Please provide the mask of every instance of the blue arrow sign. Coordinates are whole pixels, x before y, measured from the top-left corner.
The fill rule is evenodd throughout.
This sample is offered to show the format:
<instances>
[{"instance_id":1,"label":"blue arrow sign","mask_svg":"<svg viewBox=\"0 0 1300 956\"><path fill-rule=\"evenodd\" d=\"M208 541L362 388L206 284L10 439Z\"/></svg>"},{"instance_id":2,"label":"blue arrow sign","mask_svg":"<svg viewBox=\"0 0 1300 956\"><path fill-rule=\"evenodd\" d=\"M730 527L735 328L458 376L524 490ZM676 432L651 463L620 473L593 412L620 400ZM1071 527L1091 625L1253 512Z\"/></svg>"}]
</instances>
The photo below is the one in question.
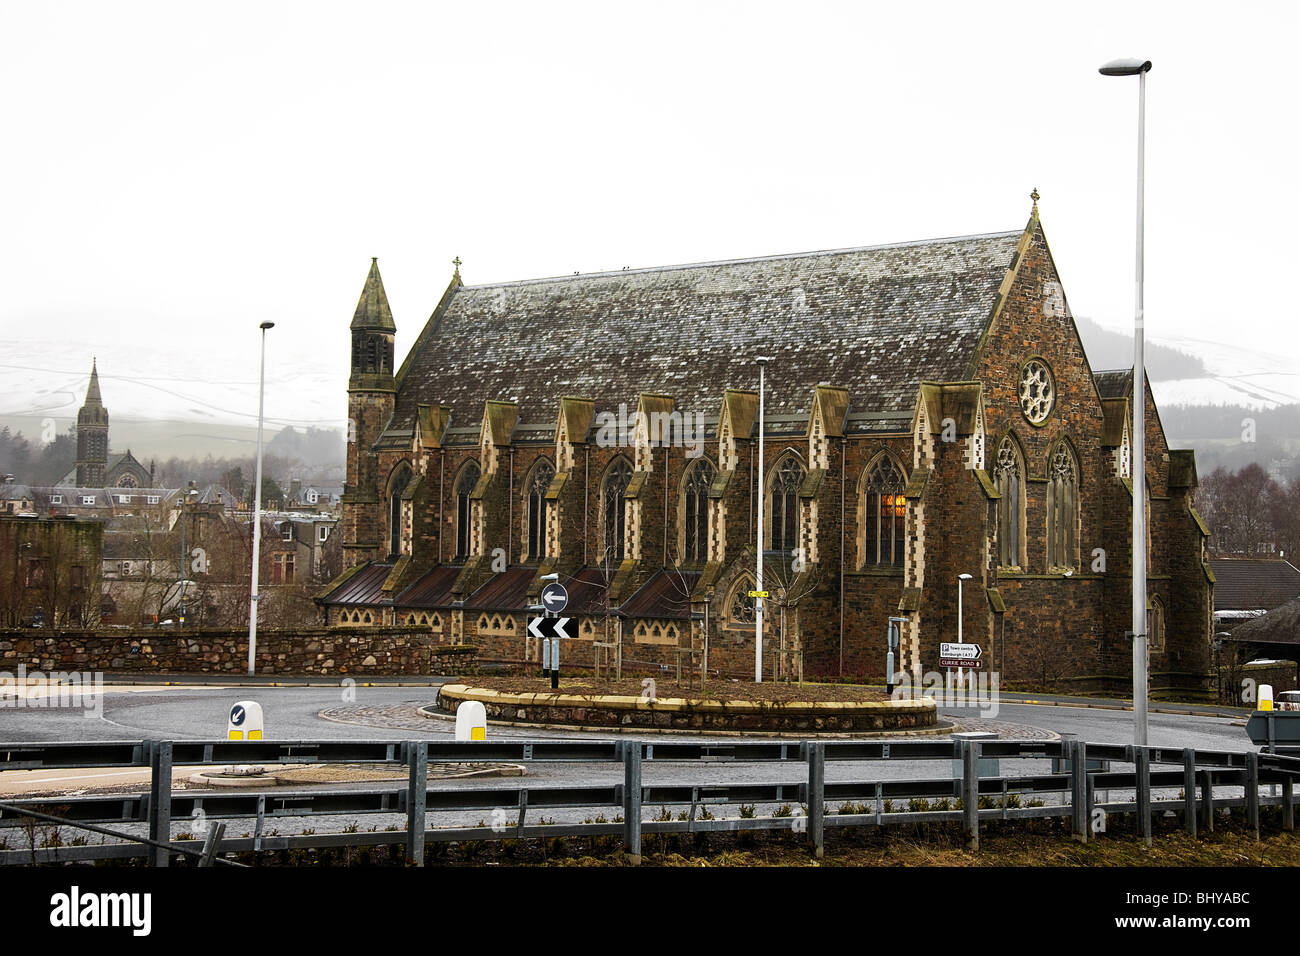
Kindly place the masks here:
<instances>
[{"instance_id":1,"label":"blue arrow sign","mask_svg":"<svg viewBox=\"0 0 1300 956\"><path fill-rule=\"evenodd\" d=\"M567 590L557 582L550 582L544 588L541 595L542 604L547 612L558 613L567 608L568 598Z\"/></svg>"}]
</instances>

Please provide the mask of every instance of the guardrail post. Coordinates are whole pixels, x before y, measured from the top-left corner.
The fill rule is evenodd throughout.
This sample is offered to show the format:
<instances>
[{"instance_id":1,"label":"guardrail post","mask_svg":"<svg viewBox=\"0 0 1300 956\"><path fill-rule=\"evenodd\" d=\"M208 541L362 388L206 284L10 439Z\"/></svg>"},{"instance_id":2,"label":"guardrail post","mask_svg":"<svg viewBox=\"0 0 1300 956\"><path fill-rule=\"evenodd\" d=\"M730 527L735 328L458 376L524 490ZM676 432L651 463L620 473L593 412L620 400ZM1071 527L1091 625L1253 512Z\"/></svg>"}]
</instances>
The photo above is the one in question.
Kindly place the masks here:
<instances>
[{"instance_id":1,"label":"guardrail post","mask_svg":"<svg viewBox=\"0 0 1300 956\"><path fill-rule=\"evenodd\" d=\"M1214 811L1212 781L1212 773L1209 769L1201 771L1202 804L1204 813L1204 823L1206 832L1211 834L1214 830Z\"/></svg>"},{"instance_id":2,"label":"guardrail post","mask_svg":"<svg viewBox=\"0 0 1300 956\"><path fill-rule=\"evenodd\" d=\"M1284 778L1282 785L1283 829L1288 832L1294 832L1294 804L1292 784L1292 778L1288 773Z\"/></svg>"},{"instance_id":3,"label":"guardrail post","mask_svg":"<svg viewBox=\"0 0 1300 956\"><path fill-rule=\"evenodd\" d=\"M1147 846L1152 846L1152 818L1150 776L1150 752L1144 747L1133 746L1129 748L1135 772L1135 782L1139 832Z\"/></svg>"},{"instance_id":4,"label":"guardrail post","mask_svg":"<svg viewBox=\"0 0 1300 956\"><path fill-rule=\"evenodd\" d=\"M642 783L641 744L635 741L624 741L624 768L625 772L623 801L624 821L624 846L630 865L638 865L641 861L641 811Z\"/></svg>"},{"instance_id":5,"label":"guardrail post","mask_svg":"<svg viewBox=\"0 0 1300 956\"><path fill-rule=\"evenodd\" d=\"M1259 768L1258 763L1258 753L1252 751L1246 753L1246 798L1247 822L1253 831L1256 841L1260 838Z\"/></svg>"},{"instance_id":6,"label":"guardrail post","mask_svg":"<svg viewBox=\"0 0 1300 956\"><path fill-rule=\"evenodd\" d=\"M1088 818L1086 768L1084 744L1080 741L1070 741L1068 750L1071 767L1071 805L1072 837L1079 842L1087 843L1090 822Z\"/></svg>"},{"instance_id":7,"label":"guardrail post","mask_svg":"<svg viewBox=\"0 0 1300 956\"><path fill-rule=\"evenodd\" d=\"M265 820L266 798L264 794L258 796L257 811L254 834L254 852L260 852L262 848L262 841L265 828Z\"/></svg>"},{"instance_id":8,"label":"guardrail post","mask_svg":"<svg viewBox=\"0 0 1300 956\"><path fill-rule=\"evenodd\" d=\"M170 844L171 818L172 741L153 740L150 747L150 760L151 778L148 817L148 834L150 840ZM150 847L149 859L152 866L166 868L169 864L170 852L166 847Z\"/></svg>"},{"instance_id":9,"label":"guardrail post","mask_svg":"<svg viewBox=\"0 0 1300 956\"><path fill-rule=\"evenodd\" d=\"M211 867L219 849L226 827L226 823L217 823L211 827L206 839L202 855L197 865L201 867Z\"/></svg>"},{"instance_id":10,"label":"guardrail post","mask_svg":"<svg viewBox=\"0 0 1300 956\"><path fill-rule=\"evenodd\" d=\"M427 767L428 741L414 741L407 744L407 751L409 771L407 799L408 824L407 829L407 862L420 867L424 866L425 830L425 817L427 793Z\"/></svg>"},{"instance_id":11,"label":"guardrail post","mask_svg":"<svg viewBox=\"0 0 1300 956\"><path fill-rule=\"evenodd\" d=\"M981 745L978 741L967 740L960 743L960 752L962 768L962 787L963 823L968 850L979 851L979 799L978 770Z\"/></svg>"},{"instance_id":12,"label":"guardrail post","mask_svg":"<svg viewBox=\"0 0 1300 956\"><path fill-rule=\"evenodd\" d=\"M824 854L824 810L825 746L823 741L808 743L808 837L816 858L822 858Z\"/></svg>"},{"instance_id":13,"label":"guardrail post","mask_svg":"<svg viewBox=\"0 0 1300 956\"><path fill-rule=\"evenodd\" d=\"M1196 837L1198 832L1197 821L1196 788L1195 752L1191 749L1184 749L1183 753L1184 761L1184 825L1186 830L1191 836Z\"/></svg>"}]
</instances>

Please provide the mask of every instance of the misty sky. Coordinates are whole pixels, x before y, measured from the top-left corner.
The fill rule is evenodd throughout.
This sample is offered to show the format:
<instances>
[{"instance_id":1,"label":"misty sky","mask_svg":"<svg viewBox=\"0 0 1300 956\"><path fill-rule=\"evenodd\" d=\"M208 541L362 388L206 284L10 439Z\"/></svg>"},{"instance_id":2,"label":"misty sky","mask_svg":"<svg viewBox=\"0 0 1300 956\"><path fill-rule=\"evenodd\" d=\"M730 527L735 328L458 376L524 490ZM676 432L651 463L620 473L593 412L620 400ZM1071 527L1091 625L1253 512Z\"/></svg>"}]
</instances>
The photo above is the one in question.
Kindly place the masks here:
<instances>
[{"instance_id":1,"label":"misty sky","mask_svg":"<svg viewBox=\"0 0 1300 956\"><path fill-rule=\"evenodd\" d=\"M469 283L880 243L1022 228L1037 186L1042 217L1072 310L1118 329L1132 326L1137 81L1099 77L1096 66L1119 55L1153 59L1148 87L1147 316L1149 336L1249 346L1300 368L1300 316L1290 288L1296 256L1295 6L1269 5L746 3L24 3L0 2L3 168L0 319L11 355L0 377L32 369L70 387L95 354L115 356L106 376L170 381L153 408L160 417L194 408L186 381L230 383L239 414L256 414L257 323L272 319L266 409L278 421L340 425L345 413L348 325L372 255L378 256L405 353L449 281L455 255ZM302 382L327 383L323 398Z\"/></svg>"}]
</instances>

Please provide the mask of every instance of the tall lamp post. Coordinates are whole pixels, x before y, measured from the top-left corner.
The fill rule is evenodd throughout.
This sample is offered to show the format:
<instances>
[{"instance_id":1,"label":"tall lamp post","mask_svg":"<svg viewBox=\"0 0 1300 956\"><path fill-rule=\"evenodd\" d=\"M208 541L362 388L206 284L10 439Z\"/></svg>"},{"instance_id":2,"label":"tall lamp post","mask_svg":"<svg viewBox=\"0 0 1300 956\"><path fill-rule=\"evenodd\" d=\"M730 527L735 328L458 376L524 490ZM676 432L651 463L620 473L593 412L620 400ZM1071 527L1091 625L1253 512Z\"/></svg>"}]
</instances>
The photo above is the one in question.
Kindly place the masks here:
<instances>
[{"instance_id":1,"label":"tall lamp post","mask_svg":"<svg viewBox=\"0 0 1300 956\"><path fill-rule=\"evenodd\" d=\"M194 487L196 482L189 480L185 493L181 496L179 518L181 526L181 546L179 570L179 624L184 627L186 620L185 600L187 585L188 550L186 545L185 522L185 514L186 506L197 493Z\"/></svg>"},{"instance_id":2,"label":"tall lamp post","mask_svg":"<svg viewBox=\"0 0 1300 956\"><path fill-rule=\"evenodd\" d=\"M1151 60L1119 59L1107 63L1098 69L1104 76L1138 76L1139 82L1136 242L1136 295L1133 382L1132 495L1132 603L1134 743L1138 746L1146 746L1148 741L1148 678L1146 621L1147 585L1144 424L1145 379L1144 368L1144 168L1146 75L1152 68Z\"/></svg>"},{"instance_id":3,"label":"tall lamp post","mask_svg":"<svg viewBox=\"0 0 1300 956\"><path fill-rule=\"evenodd\" d=\"M764 526L765 472L764 458L765 420L765 369L770 357L757 357L760 370L758 440L756 581L755 614L755 683L762 683L762 665L764 600L762 596L763 588Z\"/></svg>"},{"instance_id":4,"label":"tall lamp post","mask_svg":"<svg viewBox=\"0 0 1300 956\"><path fill-rule=\"evenodd\" d=\"M274 327L274 323L268 321L260 324L261 335L261 360L259 378L259 402L257 452L255 475L255 504L253 517L252 567L251 572L249 626L248 676L255 675L255 662L259 593L259 564L261 501L262 484L265 346L266 331Z\"/></svg>"}]
</instances>

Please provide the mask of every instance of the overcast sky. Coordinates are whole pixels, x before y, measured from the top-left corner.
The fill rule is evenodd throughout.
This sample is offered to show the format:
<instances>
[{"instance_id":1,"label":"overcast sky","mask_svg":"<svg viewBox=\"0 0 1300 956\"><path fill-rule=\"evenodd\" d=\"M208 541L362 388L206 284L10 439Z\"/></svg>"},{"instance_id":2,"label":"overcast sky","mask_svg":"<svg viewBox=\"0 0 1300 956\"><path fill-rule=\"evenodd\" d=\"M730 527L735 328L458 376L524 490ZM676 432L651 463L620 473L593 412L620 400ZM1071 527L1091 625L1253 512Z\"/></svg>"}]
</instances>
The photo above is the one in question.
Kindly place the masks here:
<instances>
[{"instance_id":1,"label":"overcast sky","mask_svg":"<svg viewBox=\"0 0 1300 956\"><path fill-rule=\"evenodd\" d=\"M1300 369L1300 318L1292 288L1297 249L1295 6L1265 4L723 3L26 3L0 2L1 90L0 322L12 357L0 374L82 382L93 353L110 380L168 380L154 411L182 415L204 382L232 383L234 414L255 415L257 323L271 319L267 411L277 420L337 424L345 417L348 325L372 255L378 256L404 354L448 283L455 255L472 283L1021 229L1033 187L1072 311L1121 330L1132 324L1137 80L1099 77L1096 66L1119 55L1148 57L1147 334L1249 346ZM301 384L327 382L324 397Z\"/></svg>"}]
</instances>

